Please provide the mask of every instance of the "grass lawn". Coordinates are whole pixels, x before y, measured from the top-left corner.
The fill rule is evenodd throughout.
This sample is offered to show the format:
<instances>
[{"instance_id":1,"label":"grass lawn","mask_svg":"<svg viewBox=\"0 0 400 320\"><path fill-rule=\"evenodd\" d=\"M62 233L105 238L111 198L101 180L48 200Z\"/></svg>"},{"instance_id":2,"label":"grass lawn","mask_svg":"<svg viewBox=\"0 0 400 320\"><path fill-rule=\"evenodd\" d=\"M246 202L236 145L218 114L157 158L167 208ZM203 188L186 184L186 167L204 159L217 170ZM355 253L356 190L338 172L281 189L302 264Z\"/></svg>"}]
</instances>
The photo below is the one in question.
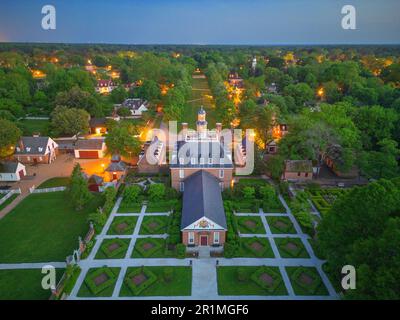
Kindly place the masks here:
<instances>
[{"instance_id":1,"label":"grass lawn","mask_svg":"<svg viewBox=\"0 0 400 320\"><path fill-rule=\"evenodd\" d=\"M41 281L44 276L41 272L41 269L19 269L17 270L0 270L0 300L46 300L50 297L51 293L50 289L44 290L41 285ZM57 282L59 281L65 269L56 269L56 274Z\"/></svg>"},{"instance_id":2,"label":"grass lawn","mask_svg":"<svg viewBox=\"0 0 400 320\"><path fill-rule=\"evenodd\" d=\"M272 293L263 288L257 283L251 279L252 275L261 267L257 266L247 266L245 267L229 266L220 267L217 268L217 272L218 294L223 295L267 295L287 295L287 291L278 267L269 267L277 276L276 282L277 280L275 291L274 289ZM239 280L238 273L239 268L243 270L246 279L241 281Z\"/></svg>"},{"instance_id":3,"label":"grass lawn","mask_svg":"<svg viewBox=\"0 0 400 320\"><path fill-rule=\"evenodd\" d=\"M0 211L7 207L10 204L16 199L19 194L13 194L13 195L0 205Z\"/></svg>"},{"instance_id":4,"label":"grass lawn","mask_svg":"<svg viewBox=\"0 0 400 320\"><path fill-rule=\"evenodd\" d=\"M286 270L290 279L293 289L296 295L328 295L328 292L323 283L316 268L312 267L286 267Z\"/></svg>"},{"instance_id":5,"label":"grass lawn","mask_svg":"<svg viewBox=\"0 0 400 320\"><path fill-rule=\"evenodd\" d=\"M266 218L269 226L273 234L286 234L286 233L290 234L294 234L297 232L296 231L291 221L288 217L283 217L267 216Z\"/></svg>"},{"instance_id":6,"label":"grass lawn","mask_svg":"<svg viewBox=\"0 0 400 320\"><path fill-rule=\"evenodd\" d=\"M176 258L176 251L166 250L166 240L162 238L137 238L134 249L131 258Z\"/></svg>"},{"instance_id":7,"label":"grass lawn","mask_svg":"<svg viewBox=\"0 0 400 320\"><path fill-rule=\"evenodd\" d=\"M138 218L134 216L125 217L117 216L118 217L114 217L114 218L111 225L107 232L108 235L117 235L119 234L124 235L128 235L133 233Z\"/></svg>"},{"instance_id":8,"label":"grass lawn","mask_svg":"<svg viewBox=\"0 0 400 320\"><path fill-rule=\"evenodd\" d=\"M121 269L116 267L112 268L104 267L102 268L93 268L89 270L81 287L78 292L77 296L82 297L109 297L112 295L120 270ZM102 289L95 293L90 287L89 283L92 282L94 287L97 287L93 282L93 278L95 277L95 274L99 272L99 269L105 270L107 275L106 274L107 281L102 283Z\"/></svg>"},{"instance_id":9,"label":"grass lawn","mask_svg":"<svg viewBox=\"0 0 400 320\"><path fill-rule=\"evenodd\" d=\"M240 242L241 242L240 254L239 255L240 257L259 258L275 258L273 251L270 244L269 240L265 238L259 238L255 237L249 238L244 238L242 237Z\"/></svg>"},{"instance_id":10,"label":"grass lawn","mask_svg":"<svg viewBox=\"0 0 400 320\"><path fill-rule=\"evenodd\" d=\"M118 210L118 213L140 213L142 208L142 205L140 204L133 204L127 203L123 201L122 201Z\"/></svg>"},{"instance_id":11,"label":"grass lawn","mask_svg":"<svg viewBox=\"0 0 400 320\"><path fill-rule=\"evenodd\" d=\"M302 239L296 238L274 238L274 240L278 248L281 257L286 258L309 258L309 255L304 245L301 240Z\"/></svg>"},{"instance_id":12,"label":"grass lawn","mask_svg":"<svg viewBox=\"0 0 400 320\"><path fill-rule=\"evenodd\" d=\"M147 206L146 208L146 212L151 213L160 213L169 212L171 209L171 204L168 202L161 201L154 203L150 202Z\"/></svg>"},{"instance_id":13,"label":"grass lawn","mask_svg":"<svg viewBox=\"0 0 400 320\"><path fill-rule=\"evenodd\" d=\"M260 217L244 216L237 216L236 218L238 223L239 231L243 234L264 234L267 232L266 231Z\"/></svg>"},{"instance_id":14,"label":"grass lawn","mask_svg":"<svg viewBox=\"0 0 400 320\"><path fill-rule=\"evenodd\" d=\"M39 133L42 135L40 136L45 136L49 134L49 129L50 121L48 120L40 120L28 119L24 119L18 122L21 124L21 128L23 132L23 135L27 136L31 136L35 133Z\"/></svg>"},{"instance_id":15,"label":"grass lawn","mask_svg":"<svg viewBox=\"0 0 400 320\"><path fill-rule=\"evenodd\" d=\"M167 267L145 267L149 270L157 277L157 281L156 281L147 288L140 292L138 296L191 296L192 278L192 271L191 267L186 267L178 266L176 267L169 267L172 272L171 279L166 280L164 273ZM129 287L126 282L129 281L128 276L132 271L140 269L140 267L131 267L127 269L125 277L124 282L121 288L120 295L122 297L130 296L134 296L134 295Z\"/></svg>"},{"instance_id":16,"label":"grass lawn","mask_svg":"<svg viewBox=\"0 0 400 320\"><path fill-rule=\"evenodd\" d=\"M86 208L78 212L74 208L68 196L65 192L51 192L53 193L31 194L22 201L9 213L4 218L0 220L0 263L58 261L65 261L66 256L72 254L72 250L78 248L78 236L84 236L88 230L88 224L87 220L88 214L94 212L103 202L103 197L99 194L95 194L93 198Z\"/></svg>"},{"instance_id":17,"label":"grass lawn","mask_svg":"<svg viewBox=\"0 0 400 320\"><path fill-rule=\"evenodd\" d=\"M70 178L68 177L55 177L57 178L52 178L45 181L37 187L40 189L41 188L50 188L57 187L66 186L69 184Z\"/></svg>"},{"instance_id":18,"label":"grass lawn","mask_svg":"<svg viewBox=\"0 0 400 320\"><path fill-rule=\"evenodd\" d=\"M166 233L168 224L169 218L168 216L145 216L143 219L140 230L139 234L143 235L164 234Z\"/></svg>"},{"instance_id":19,"label":"grass lawn","mask_svg":"<svg viewBox=\"0 0 400 320\"><path fill-rule=\"evenodd\" d=\"M101 244L99 249L96 254L95 259L121 259L125 257L130 241L130 239L124 239L114 238L112 239L104 239Z\"/></svg>"},{"instance_id":20,"label":"grass lawn","mask_svg":"<svg viewBox=\"0 0 400 320\"><path fill-rule=\"evenodd\" d=\"M189 128L194 129L196 128L195 123L197 120L197 112L202 104L207 113L206 118L208 122L209 129L214 129L217 121L214 116L215 110L215 105L214 100L207 97L212 95L208 85L208 80L205 78L192 78L192 95L189 99L190 102L185 105L182 122L188 122Z\"/></svg>"}]
</instances>

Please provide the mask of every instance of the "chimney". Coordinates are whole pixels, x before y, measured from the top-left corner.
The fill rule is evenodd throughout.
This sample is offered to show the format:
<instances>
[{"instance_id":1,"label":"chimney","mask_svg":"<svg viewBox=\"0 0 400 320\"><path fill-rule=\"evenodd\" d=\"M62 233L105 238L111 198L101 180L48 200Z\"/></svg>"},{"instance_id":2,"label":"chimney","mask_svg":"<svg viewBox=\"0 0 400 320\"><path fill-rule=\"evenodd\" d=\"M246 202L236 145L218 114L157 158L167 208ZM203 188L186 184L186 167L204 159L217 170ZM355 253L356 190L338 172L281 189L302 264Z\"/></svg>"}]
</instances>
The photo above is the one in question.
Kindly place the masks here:
<instances>
[{"instance_id":1,"label":"chimney","mask_svg":"<svg viewBox=\"0 0 400 320\"><path fill-rule=\"evenodd\" d=\"M181 137L183 138L180 138L185 140L186 138L187 133L188 129L188 123L184 122L180 124L182 125Z\"/></svg>"},{"instance_id":2,"label":"chimney","mask_svg":"<svg viewBox=\"0 0 400 320\"><path fill-rule=\"evenodd\" d=\"M182 125L182 130L187 130L188 128L188 123L184 122L180 125Z\"/></svg>"},{"instance_id":3,"label":"chimney","mask_svg":"<svg viewBox=\"0 0 400 320\"><path fill-rule=\"evenodd\" d=\"M217 133L221 133L222 129L222 123L218 123L220 122L216 123L216 129Z\"/></svg>"},{"instance_id":4,"label":"chimney","mask_svg":"<svg viewBox=\"0 0 400 320\"><path fill-rule=\"evenodd\" d=\"M19 147L22 152L24 149L24 145L23 140L24 139L20 138L19 143Z\"/></svg>"}]
</instances>

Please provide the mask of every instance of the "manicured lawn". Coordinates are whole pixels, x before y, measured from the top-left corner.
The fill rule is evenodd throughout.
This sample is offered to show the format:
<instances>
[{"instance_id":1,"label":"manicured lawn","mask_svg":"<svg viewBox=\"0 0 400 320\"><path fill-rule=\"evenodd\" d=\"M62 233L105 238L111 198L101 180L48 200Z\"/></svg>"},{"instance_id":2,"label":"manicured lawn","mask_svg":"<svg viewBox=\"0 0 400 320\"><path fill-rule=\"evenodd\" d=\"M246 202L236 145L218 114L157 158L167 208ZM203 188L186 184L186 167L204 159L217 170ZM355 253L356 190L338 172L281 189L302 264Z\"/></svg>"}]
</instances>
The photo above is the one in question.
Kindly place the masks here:
<instances>
[{"instance_id":1,"label":"manicured lawn","mask_svg":"<svg viewBox=\"0 0 400 320\"><path fill-rule=\"evenodd\" d=\"M46 300L50 297L51 293L50 289L44 290L41 285L41 281L45 275L41 273L41 269L19 269L17 270L0 270L0 300ZM56 274L57 282L59 281L65 269L56 269Z\"/></svg>"},{"instance_id":2,"label":"manicured lawn","mask_svg":"<svg viewBox=\"0 0 400 320\"><path fill-rule=\"evenodd\" d=\"M237 217L236 218L238 223L239 231L244 234L265 234L266 232L263 224L260 218L261 217L243 216L239 216Z\"/></svg>"},{"instance_id":3,"label":"manicured lawn","mask_svg":"<svg viewBox=\"0 0 400 320\"><path fill-rule=\"evenodd\" d=\"M186 267L178 266L176 267L144 267L156 276L156 281L145 288L136 296L191 296L192 278L192 271L191 267ZM135 296L131 289L126 282L133 280L129 276L134 271L140 272L141 267L131 267L127 269L124 281L119 295L123 297L130 296ZM168 278L166 274L168 268L172 272L170 277Z\"/></svg>"},{"instance_id":4,"label":"manicured lawn","mask_svg":"<svg viewBox=\"0 0 400 320\"><path fill-rule=\"evenodd\" d=\"M312 267L286 267L286 270L290 279L293 289L296 295L328 295L328 292L323 283L316 268Z\"/></svg>"},{"instance_id":5,"label":"manicured lawn","mask_svg":"<svg viewBox=\"0 0 400 320\"><path fill-rule=\"evenodd\" d=\"M169 212L171 209L171 204L168 202L162 201L158 201L160 202L150 202L148 205L147 203L146 212L151 213L160 213Z\"/></svg>"},{"instance_id":6,"label":"manicured lawn","mask_svg":"<svg viewBox=\"0 0 400 320\"><path fill-rule=\"evenodd\" d=\"M218 294L223 295L287 295L287 291L278 267L268 267L266 273L270 272L274 279L273 282L273 288L272 292L264 288L258 283L251 278L259 275L255 272L260 271L260 266L236 267L238 266L225 266L223 267L218 267L217 270ZM239 280L238 269L242 269L244 278Z\"/></svg>"},{"instance_id":7,"label":"manicured lawn","mask_svg":"<svg viewBox=\"0 0 400 320\"><path fill-rule=\"evenodd\" d=\"M118 210L118 213L140 213L142 208L142 205L140 204L133 204L122 201L120 206Z\"/></svg>"},{"instance_id":8,"label":"manicured lawn","mask_svg":"<svg viewBox=\"0 0 400 320\"><path fill-rule=\"evenodd\" d=\"M16 199L19 194L13 194L13 195L0 205L0 211L7 207L10 204Z\"/></svg>"},{"instance_id":9,"label":"manicured lawn","mask_svg":"<svg viewBox=\"0 0 400 320\"><path fill-rule=\"evenodd\" d=\"M166 240L161 238L140 238L136 240L134 249L132 254L132 258L175 258L176 256L175 251L166 250Z\"/></svg>"},{"instance_id":10,"label":"manicured lawn","mask_svg":"<svg viewBox=\"0 0 400 320\"><path fill-rule=\"evenodd\" d=\"M112 268L104 267L102 268L93 268L89 270L81 287L79 290L78 295L80 297L110 297L112 294L121 268ZM102 277L104 279L99 279Z\"/></svg>"},{"instance_id":11,"label":"manicured lawn","mask_svg":"<svg viewBox=\"0 0 400 320\"><path fill-rule=\"evenodd\" d=\"M290 234L294 234L297 232L296 231L292 223L288 217L281 217L267 216L267 221L272 233L275 234L286 234L286 233Z\"/></svg>"},{"instance_id":12,"label":"manicured lawn","mask_svg":"<svg viewBox=\"0 0 400 320\"><path fill-rule=\"evenodd\" d=\"M126 217L116 216L118 217L114 217L112 224L111 224L107 234L112 235L116 235L120 234L123 235L127 235L132 234L136 225L137 219L137 217L133 216Z\"/></svg>"},{"instance_id":13,"label":"manicured lawn","mask_svg":"<svg viewBox=\"0 0 400 320\"><path fill-rule=\"evenodd\" d=\"M70 178L68 177L55 177L57 178L52 178L47 180L38 186L37 188L50 188L57 187L66 186L69 184Z\"/></svg>"},{"instance_id":14,"label":"manicured lawn","mask_svg":"<svg viewBox=\"0 0 400 320\"><path fill-rule=\"evenodd\" d=\"M243 238L242 236L241 241L241 247L239 256L241 257L260 258L273 258L275 257L269 241L268 239L264 238L259 238L255 237L249 238Z\"/></svg>"},{"instance_id":15,"label":"manicured lawn","mask_svg":"<svg viewBox=\"0 0 400 320\"><path fill-rule=\"evenodd\" d=\"M49 129L50 121L48 120L38 120L24 119L19 122L20 125L21 123L22 132L23 130L23 135L27 136L31 136L35 133L40 133L41 136L45 136L49 134Z\"/></svg>"},{"instance_id":16,"label":"manicured lawn","mask_svg":"<svg viewBox=\"0 0 400 320\"><path fill-rule=\"evenodd\" d=\"M145 216L143 219L140 230L139 234L143 235L164 234L166 233L168 224L169 218L168 216Z\"/></svg>"},{"instance_id":17,"label":"manicured lawn","mask_svg":"<svg viewBox=\"0 0 400 320\"><path fill-rule=\"evenodd\" d=\"M84 236L88 230L88 224L87 220L88 214L94 212L103 202L103 197L97 193L86 208L78 212L73 207L67 193L63 192L51 192L53 193L31 194L22 201L9 213L4 218L0 220L0 263L28 262L57 261L65 261L66 256L72 254L72 250L78 248L78 236Z\"/></svg>"},{"instance_id":18,"label":"manicured lawn","mask_svg":"<svg viewBox=\"0 0 400 320\"><path fill-rule=\"evenodd\" d=\"M309 258L309 254L308 254L306 249L301 240L302 239L296 238L274 238L274 240L278 248L281 257L286 258Z\"/></svg>"},{"instance_id":19,"label":"manicured lawn","mask_svg":"<svg viewBox=\"0 0 400 320\"><path fill-rule=\"evenodd\" d=\"M114 238L112 239L107 239L103 240L97 253L96 254L95 259L121 259L125 257L130 241L130 239L124 239Z\"/></svg>"}]
</instances>

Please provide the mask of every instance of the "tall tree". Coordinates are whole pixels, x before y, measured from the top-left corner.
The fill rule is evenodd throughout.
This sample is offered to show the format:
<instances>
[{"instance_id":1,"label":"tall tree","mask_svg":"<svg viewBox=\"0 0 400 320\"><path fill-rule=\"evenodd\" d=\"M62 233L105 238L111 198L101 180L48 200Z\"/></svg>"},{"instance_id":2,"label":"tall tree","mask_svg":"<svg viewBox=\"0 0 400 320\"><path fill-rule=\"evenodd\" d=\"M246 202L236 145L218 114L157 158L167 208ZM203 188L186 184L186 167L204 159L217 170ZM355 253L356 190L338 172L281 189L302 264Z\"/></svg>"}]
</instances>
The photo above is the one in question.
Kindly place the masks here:
<instances>
[{"instance_id":1,"label":"tall tree","mask_svg":"<svg viewBox=\"0 0 400 320\"><path fill-rule=\"evenodd\" d=\"M74 168L71 176L71 180L69 188L69 191L72 202L77 210L83 209L86 204L91 200L93 196L88 189L88 185L87 181L84 176L81 168L79 162Z\"/></svg>"},{"instance_id":2,"label":"tall tree","mask_svg":"<svg viewBox=\"0 0 400 320\"><path fill-rule=\"evenodd\" d=\"M22 133L20 129L12 122L8 120L0 118L0 157L6 157L12 155L14 152L14 147L18 141Z\"/></svg>"}]
</instances>

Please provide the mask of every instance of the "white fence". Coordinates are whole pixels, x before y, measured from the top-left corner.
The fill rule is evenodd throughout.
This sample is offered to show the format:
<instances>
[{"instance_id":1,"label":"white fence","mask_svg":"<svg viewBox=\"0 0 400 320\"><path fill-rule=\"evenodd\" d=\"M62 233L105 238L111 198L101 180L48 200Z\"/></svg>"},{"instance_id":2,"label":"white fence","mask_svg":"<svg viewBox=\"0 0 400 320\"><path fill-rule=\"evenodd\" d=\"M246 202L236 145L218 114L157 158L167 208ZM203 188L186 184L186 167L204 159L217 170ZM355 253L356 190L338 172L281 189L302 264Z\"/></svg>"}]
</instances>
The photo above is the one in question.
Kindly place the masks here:
<instances>
[{"instance_id":1,"label":"white fence","mask_svg":"<svg viewBox=\"0 0 400 320\"><path fill-rule=\"evenodd\" d=\"M30 193L45 193L54 192L65 191L66 189L66 187L65 186L49 188L44 188L36 189L35 186L33 186L29 188Z\"/></svg>"},{"instance_id":2,"label":"white fence","mask_svg":"<svg viewBox=\"0 0 400 320\"><path fill-rule=\"evenodd\" d=\"M19 187L18 189L6 190L1 190L2 192L1 191L0 193L6 193L6 195L0 199L0 205L1 205L14 194L21 194L21 190ZM5 192L2 191L7 191Z\"/></svg>"}]
</instances>

